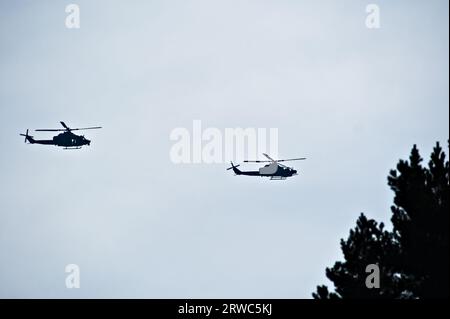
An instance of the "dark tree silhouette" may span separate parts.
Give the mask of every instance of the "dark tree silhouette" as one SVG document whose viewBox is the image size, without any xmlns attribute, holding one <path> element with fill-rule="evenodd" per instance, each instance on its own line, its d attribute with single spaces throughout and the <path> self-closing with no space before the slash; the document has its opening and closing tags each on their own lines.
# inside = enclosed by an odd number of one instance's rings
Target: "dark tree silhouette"
<svg viewBox="0 0 450 319">
<path fill-rule="evenodd" d="M 326 269 L 326 275 L 334 284 L 336 288 L 336 293 L 329 293 L 327 287 L 323 286 L 318 287 L 317 292 L 313 296 L 318 299 L 339 298 L 391 298 L 395 297 L 400 289 L 399 285 L 401 284 L 396 271 L 394 262 L 398 257 L 399 246 L 396 242 L 392 233 L 385 230 L 383 222 L 379 225 L 373 220 L 367 219 L 365 215 L 361 214 L 357 221 L 357 225 L 355 229 L 350 231 L 349 238 L 345 241 L 341 239 L 341 248 L 346 262 L 336 262 L 334 266 Z M 368 275 L 366 272 L 366 266 L 372 264 L 377 264 L 380 270 L 380 289 L 367 289 L 365 282 Z"/>
<path fill-rule="evenodd" d="M 449 280 L 449 208 L 448 204 L 449 194 L 449 163 L 438 142 L 427 167 L 421 165 L 422 159 L 416 146 L 412 149 L 409 161 L 400 160 L 396 170 L 392 170 L 388 178 L 388 183 L 395 195 L 392 216 L 393 231 L 386 231 L 383 224 L 366 218 L 362 213 L 358 220 L 356 228 L 350 231 L 349 239 L 340 241 L 345 262 L 336 262 L 334 266 L 326 269 L 326 275 L 334 284 L 336 292 L 330 292 L 326 286 L 318 286 L 312 297 L 319 299 L 362 298 L 448 298 Z M 370 264 L 377 264 L 380 270 L 380 288 L 367 289 L 366 282 L 367 274 L 366 266 Z"/>
</svg>

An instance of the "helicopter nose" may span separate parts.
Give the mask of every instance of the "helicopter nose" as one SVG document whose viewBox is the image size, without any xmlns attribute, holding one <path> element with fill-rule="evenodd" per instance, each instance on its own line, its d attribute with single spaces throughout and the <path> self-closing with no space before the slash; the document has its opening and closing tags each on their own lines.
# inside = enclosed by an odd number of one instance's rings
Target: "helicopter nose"
<svg viewBox="0 0 450 319">
<path fill-rule="evenodd" d="M 90 146 L 91 141 L 90 140 L 86 140 L 88 146 Z"/>
</svg>

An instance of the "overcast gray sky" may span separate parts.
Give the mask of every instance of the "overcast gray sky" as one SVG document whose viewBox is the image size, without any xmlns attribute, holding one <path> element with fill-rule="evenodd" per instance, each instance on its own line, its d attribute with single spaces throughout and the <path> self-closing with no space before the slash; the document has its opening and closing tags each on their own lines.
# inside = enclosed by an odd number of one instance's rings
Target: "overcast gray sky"
<svg viewBox="0 0 450 319">
<path fill-rule="evenodd" d="M 415 142 L 426 159 L 437 140 L 446 145 L 449 130 L 448 57 L 448 1 L 374 1 L 381 9 L 381 29 L 368 29 L 365 25 L 367 1 L 234 1 L 72 1 L 81 7 L 81 29 L 65 29 L 65 1 L 0 1 L 0 297 L 283 298 L 309 298 L 317 285 L 326 283 L 325 268 L 341 258 L 339 238 L 347 237 L 360 212 L 389 224 L 392 195 L 385 178 L 400 158 L 406 158 Z M 204 127 L 229 127 L 278 128 L 280 157 L 306 156 L 309 160 L 293 164 L 301 174 L 283 182 L 233 175 L 224 164 L 174 164 L 169 160 L 170 132 L 177 127 L 192 129 L 192 120 L 201 120 Z M 18 134 L 32 128 L 58 127 L 60 119 L 72 126 L 102 125 L 102 130 L 85 132 L 93 144 L 78 151 L 66 151 L 53 146 L 26 145 Z M 66 289 L 64 267 L 73 262 L 81 267 L 81 289 Z M 35 138 L 48 138 L 53 134 L 36 133 Z"/>
</svg>

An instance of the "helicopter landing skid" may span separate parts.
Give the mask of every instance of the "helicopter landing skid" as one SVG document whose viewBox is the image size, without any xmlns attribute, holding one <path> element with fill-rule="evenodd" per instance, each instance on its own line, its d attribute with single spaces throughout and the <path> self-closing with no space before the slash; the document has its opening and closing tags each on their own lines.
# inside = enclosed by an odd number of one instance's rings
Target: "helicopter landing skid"
<svg viewBox="0 0 450 319">
<path fill-rule="evenodd" d="M 65 147 L 64 150 L 76 150 L 81 149 L 81 147 Z"/>
<path fill-rule="evenodd" d="M 270 180 L 286 180 L 286 177 L 282 176 L 272 176 L 271 175 Z"/>
</svg>

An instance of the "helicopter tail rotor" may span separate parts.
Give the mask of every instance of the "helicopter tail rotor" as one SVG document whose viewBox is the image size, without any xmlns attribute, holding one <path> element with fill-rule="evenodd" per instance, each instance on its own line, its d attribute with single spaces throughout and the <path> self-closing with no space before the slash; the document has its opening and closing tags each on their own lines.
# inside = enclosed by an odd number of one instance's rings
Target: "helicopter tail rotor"
<svg viewBox="0 0 450 319">
<path fill-rule="evenodd" d="M 231 163 L 231 167 L 227 168 L 227 170 L 233 169 L 233 170 L 235 174 L 236 175 L 240 175 L 242 173 L 237 167 L 241 166 L 238 164 L 239 165 L 234 165 L 232 161 Z"/>
<path fill-rule="evenodd" d="M 33 136 L 28 135 L 29 130 L 27 129 L 26 133 L 24 134 L 20 134 L 20 136 L 24 136 L 25 137 L 24 142 L 25 144 L 28 140 L 29 143 L 33 143 L 34 142 L 33 137 Z"/>
<path fill-rule="evenodd" d="M 21 134 L 21 135 L 25 137 L 24 142 L 25 144 L 27 142 L 28 134 L 29 130 L 27 128 L 26 133 L 25 135 Z"/>
<path fill-rule="evenodd" d="M 230 167 L 225 170 L 228 170 L 236 168 L 240 166 L 240 164 L 236 165 L 233 164 L 233 162 L 231 162 L 231 167 Z"/>
</svg>

